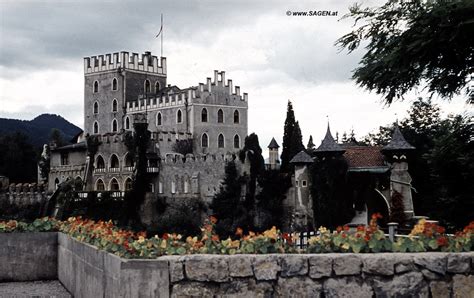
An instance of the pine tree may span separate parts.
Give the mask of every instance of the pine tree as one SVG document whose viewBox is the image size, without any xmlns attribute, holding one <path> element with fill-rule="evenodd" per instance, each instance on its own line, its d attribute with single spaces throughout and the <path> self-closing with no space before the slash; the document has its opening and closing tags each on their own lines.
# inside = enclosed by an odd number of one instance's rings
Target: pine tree
<svg viewBox="0 0 474 298">
<path fill-rule="evenodd" d="M 299 123 L 297 120 L 294 127 L 293 135 L 292 133 L 290 152 L 291 152 L 290 159 L 300 152 L 305 149 L 305 148 L 302 141 L 302 136 L 300 128 Z"/>
<path fill-rule="evenodd" d="M 313 144 L 313 139 L 312 135 L 310 135 L 309 140 L 307 145 L 307 149 L 310 151 L 313 151 L 315 147 L 314 142 Z"/>
<path fill-rule="evenodd" d="M 296 123 L 293 107 L 291 101 L 288 101 L 287 114 L 284 126 L 284 132 L 282 148 L 281 161 L 281 172 L 289 172 L 290 165 L 289 162 L 292 158 L 291 154 L 292 154 L 291 150 L 292 138 Z"/>
</svg>

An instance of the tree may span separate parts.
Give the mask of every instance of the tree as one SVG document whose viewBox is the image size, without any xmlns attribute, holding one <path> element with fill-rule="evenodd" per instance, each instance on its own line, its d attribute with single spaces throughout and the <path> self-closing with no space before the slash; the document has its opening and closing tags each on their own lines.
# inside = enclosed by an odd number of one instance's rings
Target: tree
<svg viewBox="0 0 474 298">
<path fill-rule="evenodd" d="M 52 130 L 51 128 L 50 138 L 50 142 L 56 145 L 56 147 L 60 147 L 64 145 L 65 145 L 65 143 L 63 137 L 61 133 L 58 129 L 53 128 Z"/>
<path fill-rule="evenodd" d="M 292 158 L 297 154 L 303 150 L 305 149 L 305 148 L 302 141 L 302 135 L 298 120 L 296 121 L 291 139 L 291 143 L 290 154 L 291 158 Z"/>
<path fill-rule="evenodd" d="M 12 134 L 0 136 L 0 174 L 9 177 L 11 183 L 16 183 L 35 182 L 37 179 L 37 155 L 27 136 L 24 133 L 16 132 Z"/>
<path fill-rule="evenodd" d="M 282 172 L 290 172 L 290 166 L 289 162 L 293 156 L 292 157 L 292 152 L 293 134 L 295 130 L 296 121 L 291 101 L 288 101 L 287 112 L 286 119 L 284 125 L 284 132 L 282 148 L 281 161 L 281 168 L 280 168 Z"/>
<path fill-rule="evenodd" d="M 474 6 L 472 0 L 395 1 L 391 0 L 380 7 L 372 8 L 363 8 L 357 4 L 349 8 L 349 13 L 343 18 L 353 18 L 355 22 L 353 31 L 341 37 L 335 43 L 342 48 L 347 48 L 349 53 L 364 45 L 366 52 L 354 72 L 353 77 L 359 85 L 383 95 L 386 103 L 391 104 L 393 100 L 402 99 L 408 91 L 426 81 L 428 90 L 432 94 L 436 93 L 446 99 L 450 99 L 454 95 L 460 93 L 463 87 L 467 85 L 469 76 L 474 72 L 474 22 L 472 17 L 474 13 Z M 474 103 L 472 92 L 468 102 Z"/>
<path fill-rule="evenodd" d="M 308 143 L 306 149 L 307 147 L 307 150 L 311 151 L 315 149 L 315 146 L 313 142 L 313 138 L 312 135 L 310 135 Z"/>
</svg>

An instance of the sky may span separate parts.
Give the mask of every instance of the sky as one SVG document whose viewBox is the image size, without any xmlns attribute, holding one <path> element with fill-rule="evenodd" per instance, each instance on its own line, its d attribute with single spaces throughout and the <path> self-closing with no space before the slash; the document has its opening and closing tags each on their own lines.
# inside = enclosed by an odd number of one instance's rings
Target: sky
<svg viewBox="0 0 474 298">
<path fill-rule="evenodd" d="M 160 52 L 160 39 L 155 37 L 160 28 L 160 13 L 164 14 L 164 55 L 167 59 L 168 83 L 183 88 L 197 85 L 213 75 L 213 70 L 225 70 L 227 78 L 249 95 L 249 133 L 257 132 L 262 147 L 266 148 L 273 136 L 281 146 L 288 99 L 292 101 L 296 117 L 300 124 L 305 145 L 312 134 L 316 146 L 322 141 L 329 120 L 333 134 L 354 131 L 357 138 L 404 117 L 412 101 L 424 94 L 423 90 L 415 90 L 408 95 L 405 101 L 386 106 L 379 95 L 361 89 L 350 78 L 363 53 L 362 49 L 349 55 L 334 45 L 337 39 L 350 31 L 354 21 L 341 18 L 356 0 L 270 1 L 226 1 L 222 0 L 202 1 L 150 1 L 44 0 L 38 1 L 0 0 L 0 118 L 31 119 L 42 113 L 58 114 L 82 128 L 83 124 L 83 57 L 122 51 L 142 53 L 149 50 L 158 56 Z M 443 113 L 463 113 L 472 108 L 467 105 L 465 97 L 460 96 L 447 103 L 434 97 L 434 102 L 441 105 Z M 287 16 L 287 11 L 326 11 L 337 12 L 337 16 Z M 381 4 L 385 1 L 367 0 L 358 2 L 370 6 Z"/>
</svg>

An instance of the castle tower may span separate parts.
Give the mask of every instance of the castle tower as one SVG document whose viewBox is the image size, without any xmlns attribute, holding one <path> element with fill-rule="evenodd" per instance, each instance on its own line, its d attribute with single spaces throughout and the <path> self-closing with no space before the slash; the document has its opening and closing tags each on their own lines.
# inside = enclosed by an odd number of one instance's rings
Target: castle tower
<svg viewBox="0 0 474 298">
<path fill-rule="evenodd" d="M 309 165 L 313 164 L 313 159 L 303 150 L 297 154 L 290 160 L 290 164 L 294 164 L 294 178 L 293 182 L 294 192 L 294 197 L 291 203 L 293 208 L 294 228 L 300 229 L 304 228 L 313 223 L 313 216 L 311 195 L 310 188 L 310 176 Z"/>
<path fill-rule="evenodd" d="M 127 116 L 126 111 L 127 103 L 137 102 L 140 95 L 148 96 L 157 93 L 166 86 L 166 58 L 154 56 L 150 52 L 146 52 L 140 56 L 136 53 L 121 52 L 117 53 L 88 57 L 84 57 L 84 134 L 95 134 L 116 133 L 124 129 L 129 130 L 133 129 L 133 119 Z"/>
<path fill-rule="evenodd" d="M 279 147 L 280 147 L 274 138 L 272 138 L 272 139 L 269 145 L 268 144 L 269 154 L 269 167 L 271 170 L 278 169 L 280 165 L 279 156 Z"/>
<path fill-rule="evenodd" d="M 408 166 L 407 157 L 408 153 L 416 148 L 407 142 L 403 136 L 397 124 L 396 125 L 391 140 L 387 145 L 382 148 L 382 152 L 386 157 L 387 161 L 391 164 L 390 187 L 390 200 L 394 193 L 397 192 L 401 194 L 403 198 L 404 211 L 408 219 L 414 216 L 414 212 L 411 188 L 412 188 L 411 183 L 412 179 L 408 171 Z"/>
<path fill-rule="evenodd" d="M 330 129 L 329 122 L 328 124 L 327 131 L 325 136 L 321 143 L 321 145 L 314 151 L 317 157 L 324 159 L 324 158 L 338 156 L 344 154 L 345 150 L 338 144 L 337 144 L 332 135 Z"/>
</svg>

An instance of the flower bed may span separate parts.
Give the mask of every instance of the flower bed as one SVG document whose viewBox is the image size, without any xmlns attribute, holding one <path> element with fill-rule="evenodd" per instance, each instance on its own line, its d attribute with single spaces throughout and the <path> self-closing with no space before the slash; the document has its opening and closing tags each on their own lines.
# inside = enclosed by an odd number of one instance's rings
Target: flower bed
<svg viewBox="0 0 474 298">
<path fill-rule="evenodd" d="M 46 218 L 38 219 L 29 224 L 15 221 L 0 222 L 0 232 L 47 231 L 61 231 L 82 242 L 88 243 L 108 252 L 127 258 L 154 258 L 164 255 L 207 254 L 257 254 L 280 253 L 311 253 L 350 252 L 358 253 L 381 252 L 419 252 L 434 251 L 453 252 L 472 251 L 474 240 L 474 221 L 461 231 L 449 236 L 441 226 L 421 220 L 407 237 L 399 237 L 392 243 L 377 226 L 377 220 L 381 216 L 376 214 L 368 226 L 360 226 L 355 229 L 351 229 L 347 226 L 339 227 L 332 232 L 322 226 L 319 230 L 319 235 L 309 238 L 307 249 L 297 249 L 292 245 L 297 236 L 279 232 L 275 227 L 262 233 L 256 233 L 250 232 L 244 236 L 242 229 L 237 229 L 235 238 L 220 239 L 214 230 L 216 219 L 212 216 L 201 229 L 203 233 L 199 236 L 185 238 L 178 234 L 166 234 L 147 238 L 145 231 L 137 233 L 118 228 L 110 221 L 94 221 L 77 217 L 70 218 L 66 221 L 59 221 L 52 218 Z"/>
</svg>

